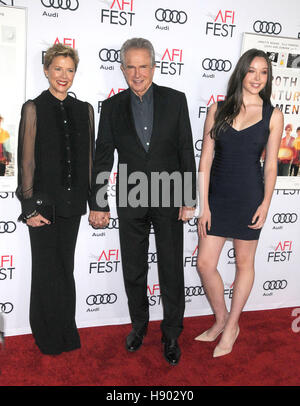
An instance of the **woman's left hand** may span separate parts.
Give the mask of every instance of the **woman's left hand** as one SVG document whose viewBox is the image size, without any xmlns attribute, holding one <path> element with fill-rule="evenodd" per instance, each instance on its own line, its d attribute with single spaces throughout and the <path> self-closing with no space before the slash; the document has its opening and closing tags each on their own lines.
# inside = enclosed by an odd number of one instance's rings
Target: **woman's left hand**
<svg viewBox="0 0 300 406">
<path fill-rule="evenodd" d="M 257 209 L 253 217 L 252 218 L 252 224 L 247 226 L 250 228 L 253 229 L 261 229 L 265 223 L 268 211 L 268 207 L 267 207 L 263 204 L 261 204 Z"/>
</svg>

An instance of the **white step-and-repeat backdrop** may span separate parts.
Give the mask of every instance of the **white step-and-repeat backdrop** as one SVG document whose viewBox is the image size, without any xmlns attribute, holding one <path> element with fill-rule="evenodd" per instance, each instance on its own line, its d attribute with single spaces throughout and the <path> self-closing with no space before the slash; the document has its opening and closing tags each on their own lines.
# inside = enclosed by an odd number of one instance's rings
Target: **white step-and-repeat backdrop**
<svg viewBox="0 0 300 406">
<path fill-rule="evenodd" d="M 74 97 L 88 101 L 94 106 L 97 128 L 102 101 L 127 87 L 120 70 L 119 49 L 126 39 L 136 36 L 148 38 L 153 44 L 156 51 L 156 71 L 154 81 L 158 84 L 172 87 L 185 92 L 187 96 L 193 132 L 196 163 L 198 164 L 201 148 L 203 126 L 208 106 L 218 100 L 224 99 L 228 79 L 240 55 L 244 33 L 270 35 L 270 42 L 278 37 L 300 38 L 299 14 L 300 8 L 299 0 L 289 0 L 284 6 L 281 0 L 254 0 L 247 2 L 236 0 L 12 0 L 0 1 L 0 6 L 26 7 L 27 11 L 27 46 L 26 99 L 35 97 L 49 86 L 42 71 L 43 52 L 56 41 L 78 48 L 80 59 L 79 67 L 72 90 Z M 267 221 L 262 232 L 256 256 L 256 275 L 254 288 L 244 310 L 256 310 L 300 306 L 300 275 L 299 271 L 300 255 L 300 189 L 288 188 L 275 190 Z M 77 289 L 77 311 L 76 316 L 78 327 L 97 326 L 130 322 L 122 277 L 122 266 L 118 234 L 118 219 L 114 206 L 109 226 L 103 230 L 95 230 L 88 225 L 87 216 L 83 216 L 77 244 L 75 274 Z M 7 335 L 30 333 L 28 317 L 31 274 L 30 244 L 26 226 L 16 221 L 21 207 L 13 192 L 0 192 L 0 309 L 5 319 Z M 186 307 L 186 316 L 206 315 L 212 313 L 196 269 L 197 248 L 198 244 L 196 220 L 192 219 L 185 226 L 185 247 L 184 256 Z M 157 273 L 157 260 L 154 235 L 150 235 L 148 293 L 152 321 L 162 318 L 162 308 L 159 283 Z M 228 240 L 220 257 L 219 268 L 224 280 L 224 294 L 229 307 L 231 302 L 235 272 L 235 256 L 232 241 Z M 299 92 L 291 102 L 297 107 L 289 110 L 295 123 L 299 109 Z M 115 168 L 111 175 L 109 192 L 111 203 L 115 193 Z M 1 92 L 1 99 L 9 97 Z M 296 127 L 292 134 L 296 137 Z"/>
</svg>

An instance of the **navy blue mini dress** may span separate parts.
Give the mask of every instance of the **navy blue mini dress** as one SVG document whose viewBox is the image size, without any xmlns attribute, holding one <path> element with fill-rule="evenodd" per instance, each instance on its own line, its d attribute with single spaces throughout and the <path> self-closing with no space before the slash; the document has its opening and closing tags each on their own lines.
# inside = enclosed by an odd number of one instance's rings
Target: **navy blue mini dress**
<svg viewBox="0 0 300 406">
<path fill-rule="evenodd" d="M 225 130 L 220 131 L 215 142 L 215 153 L 212 165 L 210 177 L 209 196 L 209 202 L 211 214 L 211 229 L 206 234 L 244 240 L 258 240 L 262 229 L 254 230 L 248 227 L 252 223 L 252 218 L 264 197 L 264 191 L 263 172 L 261 167 L 260 158 L 268 140 L 269 134 L 269 126 L 270 120 L 274 107 L 270 104 L 264 102 L 262 109 L 262 119 L 258 122 L 251 126 L 239 131 L 228 125 Z"/>
</svg>

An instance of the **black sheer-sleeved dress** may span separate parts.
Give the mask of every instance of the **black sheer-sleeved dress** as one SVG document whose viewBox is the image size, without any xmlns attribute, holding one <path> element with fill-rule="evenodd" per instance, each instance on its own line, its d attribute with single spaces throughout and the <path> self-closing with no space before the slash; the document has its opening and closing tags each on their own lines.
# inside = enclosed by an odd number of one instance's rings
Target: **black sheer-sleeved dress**
<svg viewBox="0 0 300 406">
<path fill-rule="evenodd" d="M 262 108 L 262 119 L 256 123 L 240 131 L 234 129 L 232 126 L 228 125 L 225 129 L 220 131 L 215 143 L 215 154 L 212 165 L 210 177 L 209 196 L 209 203 L 211 214 L 211 228 L 206 234 L 212 235 L 244 240 L 258 240 L 260 235 L 261 229 L 252 229 L 247 226 L 251 224 L 252 218 L 264 197 L 264 181 L 260 162 L 260 158 L 268 140 L 270 120 L 274 108 L 271 104 L 264 102 Z M 219 107 L 222 102 L 218 102 Z"/>
<path fill-rule="evenodd" d="M 80 347 L 80 340 L 75 321 L 75 284 L 73 272 L 75 248 L 81 215 L 85 214 L 89 195 L 94 145 L 94 116 L 93 107 L 68 95 L 63 101 L 57 99 L 48 89 L 35 99 L 27 101 L 22 107 L 19 131 L 18 158 L 18 182 L 17 195 L 21 202 L 22 208 L 21 219 L 36 212 L 44 213 L 43 208 L 54 207 L 55 217 L 51 224 L 38 227 L 29 227 L 32 258 L 32 275 L 30 305 L 30 324 L 36 343 L 44 354 L 58 354 L 64 351 L 69 351 Z"/>
</svg>

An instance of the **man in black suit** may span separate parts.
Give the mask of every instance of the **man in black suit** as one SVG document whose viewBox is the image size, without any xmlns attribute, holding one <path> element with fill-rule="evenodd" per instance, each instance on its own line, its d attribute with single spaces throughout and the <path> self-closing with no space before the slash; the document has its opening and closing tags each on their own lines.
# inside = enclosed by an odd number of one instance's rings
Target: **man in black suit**
<svg viewBox="0 0 300 406">
<path fill-rule="evenodd" d="M 196 172 L 191 129 L 185 94 L 169 88 L 158 86 L 152 82 L 155 69 L 155 54 L 152 44 L 147 40 L 140 38 L 134 38 L 125 42 L 121 49 L 121 69 L 129 86 L 128 89 L 103 102 L 99 126 L 92 180 L 92 192 L 90 222 L 94 227 L 105 227 L 109 221 L 109 208 L 105 193 L 109 174 L 113 166 L 115 148 L 118 153 L 117 206 L 124 281 L 132 324 L 132 330 L 126 340 L 127 351 L 135 351 L 139 349 L 146 334 L 149 320 L 149 307 L 147 293 L 148 251 L 151 222 L 154 228 L 158 260 L 158 271 L 164 315 L 161 327 L 165 358 L 172 366 L 177 364 L 181 354 L 177 340 L 183 328 L 183 319 L 185 304 L 183 264 L 183 222 L 193 217 L 193 203 L 195 199 L 195 178 Z"/>
</svg>

